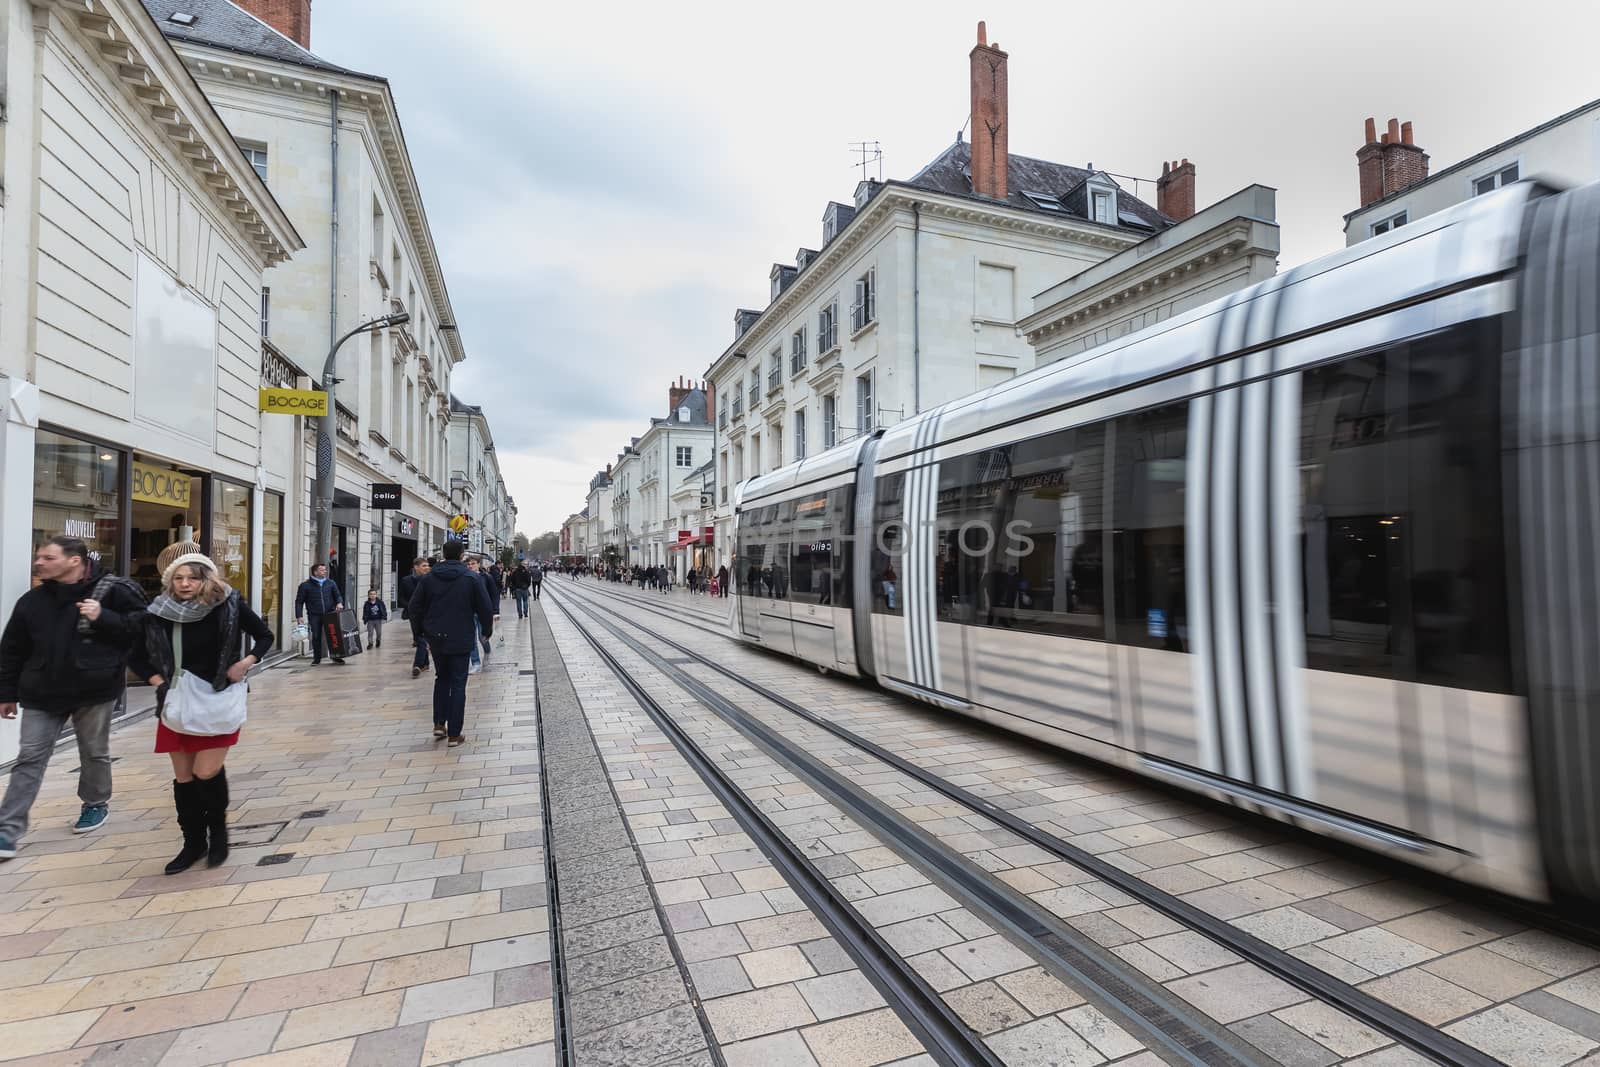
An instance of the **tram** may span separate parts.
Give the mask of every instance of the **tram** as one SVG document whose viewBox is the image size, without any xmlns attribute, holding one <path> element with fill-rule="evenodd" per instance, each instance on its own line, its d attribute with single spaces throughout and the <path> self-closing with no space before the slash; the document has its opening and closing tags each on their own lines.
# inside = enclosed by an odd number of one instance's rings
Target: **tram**
<svg viewBox="0 0 1600 1067">
<path fill-rule="evenodd" d="M 1600 899 L 1600 791 L 1593 774 L 1600 748 L 1600 666 L 1600 183 L 1564 192 L 1525 181 L 1286 272 L 1218 301 L 739 485 L 731 620 L 740 639 L 1250 810 L 1522 897 Z"/>
</svg>

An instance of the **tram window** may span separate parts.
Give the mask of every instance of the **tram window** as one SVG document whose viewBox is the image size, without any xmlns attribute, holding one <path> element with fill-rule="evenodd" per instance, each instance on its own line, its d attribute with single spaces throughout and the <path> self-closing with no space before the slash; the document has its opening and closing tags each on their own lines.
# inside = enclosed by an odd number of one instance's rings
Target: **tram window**
<svg viewBox="0 0 1600 1067">
<path fill-rule="evenodd" d="M 1060 431 L 974 455 L 970 495 L 971 516 L 993 534 L 978 583 L 981 613 L 976 621 L 992 626 L 1100 640 L 1105 638 L 1103 569 L 1105 424 L 1099 424 Z"/>
<path fill-rule="evenodd" d="M 768 551 L 761 575 L 764 595 L 776 600 L 788 599 L 790 568 L 790 547 L 794 532 L 794 502 L 786 501 L 777 505 L 769 532 Z"/>
<path fill-rule="evenodd" d="M 831 528 L 828 494 L 822 493 L 795 502 L 793 551 L 789 583 L 790 598 L 797 602 L 813 604 L 831 603 L 833 532 Z"/>
<path fill-rule="evenodd" d="M 1115 640 L 1122 644 L 1184 652 L 1190 651 L 1185 582 L 1185 505 L 1188 404 L 1182 402 L 1115 419 L 1113 452 L 1112 559 L 1115 606 Z"/>
<path fill-rule="evenodd" d="M 1303 373 L 1301 458 L 1303 579 L 1307 666 L 1316 669 L 1373 675 L 1451 687 L 1508 693 L 1511 687 L 1500 449 L 1498 325 L 1488 321 L 1460 326 L 1433 337 Z"/>
<path fill-rule="evenodd" d="M 873 524 L 873 543 L 870 550 L 871 568 L 870 585 L 874 612 L 901 616 L 904 610 L 902 573 L 905 542 L 903 519 L 905 475 L 900 472 L 879 478 L 876 485 Z"/>
<path fill-rule="evenodd" d="M 988 540 L 967 509 L 968 488 L 972 480 L 973 456 L 965 456 L 941 461 L 935 519 L 935 571 L 936 617 L 941 621 L 969 623 L 975 620 L 983 568 L 989 548 Z"/>
<path fill-rule="evenodd" d="M 829 491 L 829 514 L 832 533 L 832 585 L 826 592 L 828 599 L 820 603 L 830 603 L 835 607 L 849 608 L 852 603 L 850 568 L 852 555 L 851 546 L 854 542 L 853 487 L 843 487 Z"/>
</svg>

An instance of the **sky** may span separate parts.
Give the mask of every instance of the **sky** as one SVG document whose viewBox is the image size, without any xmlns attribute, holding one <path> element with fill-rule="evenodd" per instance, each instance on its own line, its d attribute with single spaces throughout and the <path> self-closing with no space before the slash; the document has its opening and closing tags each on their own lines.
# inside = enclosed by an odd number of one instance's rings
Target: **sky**
<svg viewBox="0 0 1600 1067">
<path fill-rule="evenodd" d="M 680 376 L 698 380 L 733 339 L 733 309 L 766 306 L 770 265 L 820 243 L 821 215 L 828 200 L 849 201 L 861 169 L 852 165 L 851 141 L 880 141 L 884 178 L 907 178 L 950 144 L 969 115 L 968 58 L 979 18 L 1009 56 L 1011 149 L 1016 153 L 1144 178 L 1136 192 L 1151 203 L 1163 158 L 1195 162 L 1200 208 L 1255 182 L 1277 188 L 1283 269 L 1343 246 L 1342 216 L 1357 206 L 1356 155 L 1365 118 L 1409 120 L 1435 171 L 1600 95 L 1592 48 L 1600 35 L 1600 3 L 1541 0 L 1498 2 L 1147 0 L 1139 5 L 924 1 L 911 5 L 810 0 L 804 4 L 529 3 L 524 0 L 314 0 L 311 49 L 331 61 L 390 79 L 468 358 L 456 370 L 452 391 L 485 409 L 522 532 L 537 536 L 583 506 L 590 478 L 668 407 L 667 388 Z"/>
</svg>

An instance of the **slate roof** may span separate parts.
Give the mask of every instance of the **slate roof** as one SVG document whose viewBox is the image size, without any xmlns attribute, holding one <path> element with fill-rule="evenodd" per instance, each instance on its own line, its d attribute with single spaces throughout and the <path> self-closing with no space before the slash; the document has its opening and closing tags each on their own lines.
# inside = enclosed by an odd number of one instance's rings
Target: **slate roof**
<svg viewBox="0 0 1600 1067">
<path fill-rule="evenodd" d="M 331 73 L 349 75 L 376 81 L 384 79 L 336 65 L 318 57 L 252 14 L 227 0 L 143 0 L 144 6 L 166 37 L 176 42 L 184 42 L 284 62 Z M 195 22 L 187 27 L 168 20 L 171 14 L 182 12 L 195 16 Z"/>
<path fill-rule="evenodd" d="M 1023 194 L 1028 192 L 1052 195 L 1063 199 L 1083 186 L 1093 172 L 1087 169 L 1011 154 L 1008 160 L 1007 197 L 1003 203 L 1014 209 L 1058 217 L 1063 213 L 1044 210 Z M 945 194 L 974 197 L 970 176 L 971 144 L 963 139 L 956 142 L 903 184 Z M 1118 199 L 1119 214 L 1129 216 L 1133 221 L 1156 231 L 1174 224 L 1154 207 L 1140 200 L 1119 186 Z M 1083 209 L 1072 210 L 1068 214 L 1084 219 Z"/>
<path fill-rule="evenodd" d="M 673 407 L 667 418 L 652 417 L 651 421 L 652 425 L 660 425 L 669 423 L 689 427 L 705 427 L 710 425 L 707 409 L 705 390 L 697 388 L 687 393 L 678 405 Z M 689 407 L 691 420 L 687 423 L 678 423 L 677 418 L 678 407 Z"/>
</svg>

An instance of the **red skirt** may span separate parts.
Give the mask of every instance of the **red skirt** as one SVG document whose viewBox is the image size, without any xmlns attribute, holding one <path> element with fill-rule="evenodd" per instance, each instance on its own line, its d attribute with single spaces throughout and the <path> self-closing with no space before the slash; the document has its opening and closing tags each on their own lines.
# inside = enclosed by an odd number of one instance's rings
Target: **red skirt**
<svg viewBox="0 0 1600 1067">
<path fill-rule="evenodd" d="M 158 721 L 154 753 L 193 752 L 218 748 L 230 747 L 237 743 L 241 731 L 237 731 L 223 735 L 188 735 L 171 730 L 162 722 Z"/>
</svg>

